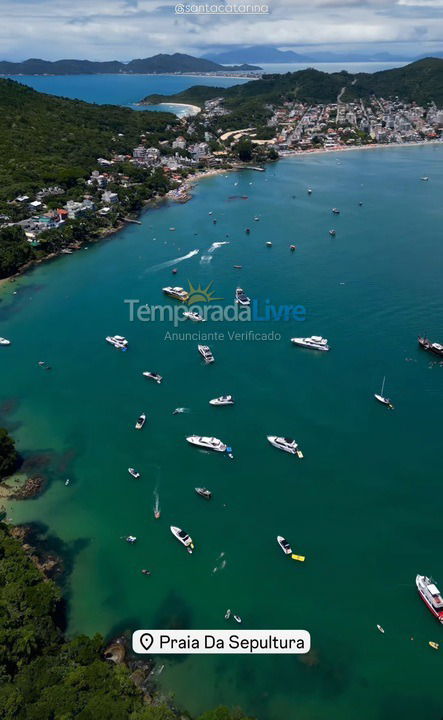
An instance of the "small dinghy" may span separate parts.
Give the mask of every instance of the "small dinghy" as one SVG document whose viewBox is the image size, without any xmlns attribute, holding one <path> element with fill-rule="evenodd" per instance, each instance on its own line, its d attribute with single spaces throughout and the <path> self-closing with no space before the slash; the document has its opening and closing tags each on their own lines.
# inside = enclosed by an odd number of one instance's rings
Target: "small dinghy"
<svg viewBox="0 0 443 720">
<path fill-rule="evenodd" d="M 140 430 L 142 429 L 146 421 L 146 414 L 144 413 L 142 413 L 139 417 L 135 425 L 135 429 Z"/>
</svg>

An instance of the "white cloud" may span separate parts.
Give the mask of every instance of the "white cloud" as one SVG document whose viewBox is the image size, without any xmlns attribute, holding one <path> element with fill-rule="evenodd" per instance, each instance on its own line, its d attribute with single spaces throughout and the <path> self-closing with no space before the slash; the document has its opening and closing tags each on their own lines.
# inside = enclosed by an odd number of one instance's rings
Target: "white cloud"
<svg viewBox="0 0 443 720">
<path fill-rule="evenodd" d="M 65 57 L 126 60 L 135 57 L 145 57 L 154 53 L 179 51 L 199 54 L 207 48 L 222 45 L 269 44 L 290 47 L 301 45 L 374 44 L 409 43 L 439 43 L 443 35 L 443 0 L 309 0 L 267 0 L 271 11 L 269 15 L 255 16 L 178 16 L 174 14 L 174 0 L 79 0 L 69 3 L 64 0 L 0 0 L 1 10 L 0 38 L 2 59 L 23 59 L 32 56 L 54 59 Z M 422 51 L 417 46 L 415 55 Z"/>
</svg>

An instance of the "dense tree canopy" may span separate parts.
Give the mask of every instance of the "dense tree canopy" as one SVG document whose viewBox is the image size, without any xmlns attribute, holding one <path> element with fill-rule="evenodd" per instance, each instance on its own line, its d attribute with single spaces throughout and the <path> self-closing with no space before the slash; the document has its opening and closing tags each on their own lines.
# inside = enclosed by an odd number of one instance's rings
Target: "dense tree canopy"
<svg viewBox="0 0 443 720">
<path fill-rule="evenodd" d="M 12 439 L 4 428 L 0 428 L 0 479 L 9 475 L 16 469 L 18 462 L 18 456 L 13 439 Z"/>
</svg>

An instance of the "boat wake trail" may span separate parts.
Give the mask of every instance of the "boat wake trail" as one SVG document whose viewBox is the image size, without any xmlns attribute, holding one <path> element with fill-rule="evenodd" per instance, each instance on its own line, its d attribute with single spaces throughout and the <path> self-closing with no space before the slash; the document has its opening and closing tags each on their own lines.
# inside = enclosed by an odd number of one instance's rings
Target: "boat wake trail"
<svg viewBox="0 0 443 720">
<path fill-rule="evenodd" d="M 198 254 L 200 249 L 194 249 L 185 255 L 153 266 L 145 270 L 141 275 L 144 276 L 166 268 L 171 267 Z"/>
<path fill-rule="evenodd" d="M 223 246 L 223 245 L 230 244 L 229 241 L 222 241 L 220 242 L 214 242 L 210 247 L 207 252 L 210 254 L 211 254 L 217 249 Z"/>
<path fill-rule="evenodd" d="M 212 261 L 212 255 L 202 255 L 200 259 L 200 264 L 203 265 L 207 265 L 211 263 Z"/>
</svg>

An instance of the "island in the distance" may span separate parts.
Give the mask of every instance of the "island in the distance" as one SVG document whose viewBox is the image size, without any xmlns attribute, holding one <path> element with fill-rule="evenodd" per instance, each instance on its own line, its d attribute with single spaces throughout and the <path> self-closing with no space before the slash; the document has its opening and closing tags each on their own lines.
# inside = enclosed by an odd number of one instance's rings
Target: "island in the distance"
<svg viewBox="0 0 443 720">
<path fill-rule="evenodd" d="M 96 61 L 72 59 L 63 59 L 56 61 L 50 61 L 34 58 L 19 62 L 0 61 L 0 75 L 8 76 L 13 75 L 66 75 L 89 74 L 156 74 L 185 73 L 208 74 L 249 73 L 262 70 L 258 66 L 245 63 L 238 65 L 226 66 L 214 61 L 203 58 L 197 58 L 187 54 L 179 53 L 172 54 L 158 54 L 151 57 L 140 59 L 134 59 L 127 63 L 116 61 Z"/>
</svg>

